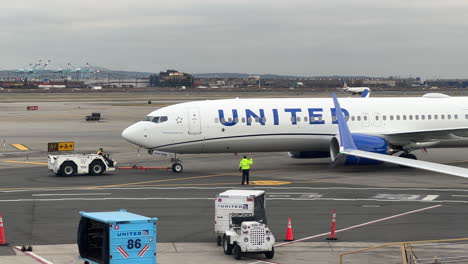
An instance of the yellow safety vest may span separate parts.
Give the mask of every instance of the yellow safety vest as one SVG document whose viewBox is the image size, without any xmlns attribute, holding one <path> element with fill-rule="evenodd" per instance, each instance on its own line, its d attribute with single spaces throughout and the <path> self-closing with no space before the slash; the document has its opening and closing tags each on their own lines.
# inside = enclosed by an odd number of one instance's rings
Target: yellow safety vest
<svg viewBox="0 0 468 264">
<path fill-rule="evenodd" d="M 241 160 L 239 166 L 242 170 L 246 170 L 250 169 L 250 165 L 254 164 L 253 163 L 253 159 L 251 158 L 250 160 L 245 158 Z"/>
</svg>

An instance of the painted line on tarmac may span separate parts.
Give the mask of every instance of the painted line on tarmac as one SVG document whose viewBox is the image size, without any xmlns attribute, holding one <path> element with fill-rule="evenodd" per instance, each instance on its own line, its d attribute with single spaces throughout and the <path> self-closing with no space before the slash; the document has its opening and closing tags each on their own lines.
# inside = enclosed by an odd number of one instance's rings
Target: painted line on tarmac
<svg viewBox="0 0 468 264">
<path fill-rule="evenodd" d="M 12 163 L 27 164 L 43 165 L 48 165 L 48 163 L 38 162 L 22 161 L 7 160 L 5 161 L 0 161 L 1 162 L 8 163 Z"/>
<path fill-rule="evenodd" d="M 23 252 L 19 246 L 15 246 L 14 249 L 25 254 L 26 255 L 30 256 L 32 258 L 42 264 L 54 264 L 54 263 L 47 260 L 41 257 L 34 253 L 25 251 Z"/>
<path fill-rule="evenodd" d="M 236 173 L 232 173 L 216 174 L 200 176 L 187 177 L 171 179 L 158 180 L 148 181 L 138 182 L 119 184 L 112 185 L 96 186 L 87 187 L 91 189 L 96 188 L 117 187 L 122 187 L 126 186 L 139 185 L 153 183 L 176 181 L 186 180 L 197 179 L 209 178 L 227 176 L 238 176 L 239 174 L 237 171 Z M 271 172 L 282 171 L 280 170 L 268 170 L 264 171 L 256 171 L 259 172 Z"/>
<path fill-rule="evenodd" d="M 437 208 L 442 206 L 442 204 L 432 206 L 423 208 L 410 211 L 395 215 L 383 218 L 378 219 L 371 221 L 348 227 L 336 230 L 335 232 L 337 233 L 355 229 L 358 228 L 364 227 L 369 225 L 382 222 L 400 217 L 425 211 Z M 308 240 L 315 238 L 326 236 L 330 234 L 330 232 L 320 234 L 311 236 L 299 239 L 294 241 L 282 243 L 275 245 L 275 247 L 279 247 L 288 245 Z"/>
<path fill-rule="evenodd" d="M 52 194 L 48 193 L 50 194 L 32 194 L 32 196 L 37 196 L 41 197 L 46 196 L 75 196 L 80 195 L 87 196 L 104 195 L 111 195 L 111 193 L 78 193 L 56 194 Z"/>
<path fill-rule="evenodd" d="M 11 146 L 17 149 L 23 151 L 27 151 L 31 149 L 22 144 L 10 144 Z"/>
</svg>

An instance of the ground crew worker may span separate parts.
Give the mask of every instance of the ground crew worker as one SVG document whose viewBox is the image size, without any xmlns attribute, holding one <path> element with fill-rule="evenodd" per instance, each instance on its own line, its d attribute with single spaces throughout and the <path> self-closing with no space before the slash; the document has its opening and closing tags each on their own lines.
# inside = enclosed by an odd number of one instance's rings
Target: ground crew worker
<svg viewBox="0 0 468 264">
<path fill-rule="evenodd" d="M 244 156 L 239 165 L 239 170 L 242 171 L 242 184 L 243 186 L 245 181 L 247 185 L 248 183 L 249 185 L 249 173 L 250 167 L 253 163 L 253 159 L 252 158 L 248 159 L 246 158 L 248 157 Z"/>
<path fill-rule="evenodd" d="M 97 150 L 97 155 L 103 155 L 104 153 L 103 152 L 103 148 L 99 148 L 98 152 Z"/>
</svg>

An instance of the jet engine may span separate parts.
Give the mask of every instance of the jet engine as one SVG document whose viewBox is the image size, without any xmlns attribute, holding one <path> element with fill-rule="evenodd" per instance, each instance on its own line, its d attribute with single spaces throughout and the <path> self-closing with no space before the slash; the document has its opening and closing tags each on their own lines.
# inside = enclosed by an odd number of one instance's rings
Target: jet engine
<svg viewBox="0 0 468 264">
<path fill-rule="evenodd" d="M 357 149 L 370 152 L 384 154 L 389 154 L 389 149 L 388 144 L 385 139 L 376 136 L 372 136 L 360 134 L 352 134 L 353 139 Z M 342 161 L 337 165 L 366 165 L 379 164 L 383 162 L 379 161 L 363 158 L 352 156 L 348 156 Z M 330 143 L 330 154 L 332 161 L 335 161 L 339 153 L 340 144 L 338 139 L 335 136 Z"/>
<path fill-rule="evenodd" d="M 325 151 L 299 151 L 297 152 L 288 152 L 288 154 L 291 158 L 300 159 L 309 159 L 322 158 L 326 158 L 330 157 L 330 153 Z"/>
</svg>

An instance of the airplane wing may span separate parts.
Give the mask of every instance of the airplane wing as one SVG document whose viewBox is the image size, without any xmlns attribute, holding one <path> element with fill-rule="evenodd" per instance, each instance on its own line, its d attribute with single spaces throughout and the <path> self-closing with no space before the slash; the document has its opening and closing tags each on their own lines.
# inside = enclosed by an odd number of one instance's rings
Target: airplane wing
<svg viewBox="0 0 468 264">
<path fill-rule="evenodd" d="M 349 155 L 359 157 L 371 159 L 405 166 L 452 175 L 461 177 L 468 178 L 468 169 L 454 166 L 447 165 L 424 161 L 410 159 L 394 156 L 358 150 L 355 144 L 338 101 L 336 94 L 332 94 L 333 99 L 336 111 L 336 114 L 340 139 L 340 149 L 339 154 L 335 161 L 341 160 L 345 158 Z"/>
</svg>

